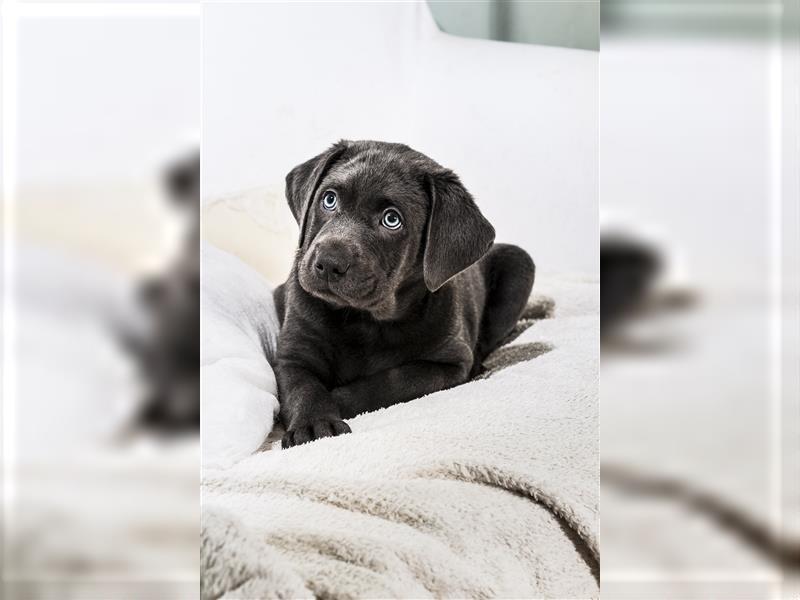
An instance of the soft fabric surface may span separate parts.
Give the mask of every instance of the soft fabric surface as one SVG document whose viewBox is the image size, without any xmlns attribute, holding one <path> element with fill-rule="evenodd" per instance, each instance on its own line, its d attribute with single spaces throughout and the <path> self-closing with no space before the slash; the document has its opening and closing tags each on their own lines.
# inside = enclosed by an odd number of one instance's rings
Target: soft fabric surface
<svg viewBox="0 0 800 600">
<path fill-rule="evenodd" d="M 564 277 L 537 282 L 537 289 L 555 298 L 555 318 L 537 320 L 500 352 L 517 353 L 504 359 L 497 353 L 487 361 L 486 378 L 349 421 L 354 433 L 293 448 L 259 453 L 226 470 L 205 470 L 203 487 L 202 588 L 203 597 L 289 598 L 302 597 L 592 597 L 598 595 L 597 554 L 599 282 Z M 514 363 L 522 355 L 523 361 L 498 370 L 500 363 Z"/>
<path fill-rule="evenodd" d="M 278 410 L 277 385 L 269 360 L 273 355 L 279 328 L 270 286 L 258 273 L 236 257 L 204 242 L 202 246 L 201 323 L 201 432 L 203 465 L 207 468 L 225 468 L 253 453 L 269 433 Z"/>
</svg>

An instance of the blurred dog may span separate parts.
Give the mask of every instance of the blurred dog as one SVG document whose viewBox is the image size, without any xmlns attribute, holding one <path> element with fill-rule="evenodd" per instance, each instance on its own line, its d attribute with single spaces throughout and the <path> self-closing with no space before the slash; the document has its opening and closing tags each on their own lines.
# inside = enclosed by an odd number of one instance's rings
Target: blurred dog
<svg viewBox="0 0 800 600">
<path fill-rule="evenodd" d="M 534 280 L 535 266 L 526 252 L 513 245 L 493 244 L 495 232 L 457 176 L 426 156 L 404 145 L 369 141 L 340 141 L 328 150 L 293 169 L 286 178 L 286 197 L 300 228 L 299 248 L 288 282 L 276 289 L 275 298 L 282 324 L 277 353 L 277 373 L 282 419 L 287 430 L 281 444 L 287 447 L 351 431 L 344 419 L 461 384 L 479 370 L 482 361 L 514 327 L 529 297 Z"/>
<path fill-rule="evenodd" d="M 601 312 L 602 332 L 604 336 L 612 332 L 618 324 L 635 312 L 644 302 L 662 268 L 662 259 L 653 247 L 630 236 L 612 235 L 606 234 L 601 237 L 600 251 L 601 271 Z"/>
<path fill-rule="evenodd" d="M 199 432 L 200 402 L 199 366 L 200 362 L 200 317 L 199 296 L 200 292 L 199 223 L 200 158 L 198 154 L 171 167 L 166 172 L 165 185 L 172 202 L 189 217 L 189 230 L 179 257 L 160 275 L 144 283 L 139 290 L 139 298 L 148 319 L 148 336 L 137 343 L 134 349 L 146 386 L 146 396 L 136 423 L 147 430 L 163 433 Z"/>
</svg>

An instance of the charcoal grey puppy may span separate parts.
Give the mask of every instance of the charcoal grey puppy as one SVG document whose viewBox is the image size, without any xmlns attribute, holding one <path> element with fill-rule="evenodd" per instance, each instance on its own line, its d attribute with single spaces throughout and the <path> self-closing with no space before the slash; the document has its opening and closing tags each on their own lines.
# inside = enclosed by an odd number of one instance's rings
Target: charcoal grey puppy
<svg viewBox="0 0 800 600">
<path fill-rule="evenodd" d="M 481 361 L 514 327 L 529 297 L 534 278 L 534 264 L 526 252 L 513 245 L 493 244 L 495 232 L 455 174 L 406 145 L 369 141 L 340 141 L 323 153 L 294 168 L 286 178 L 286 197 L 300 228 L 299 248 L 288 281 L 274 291 L 282 326 L 277 348 L 277 374 L 282 419 L 286 429 L 283 448 L 351 431 L 345 419 L 463 383 L 480 369 Z"/>
</svg>

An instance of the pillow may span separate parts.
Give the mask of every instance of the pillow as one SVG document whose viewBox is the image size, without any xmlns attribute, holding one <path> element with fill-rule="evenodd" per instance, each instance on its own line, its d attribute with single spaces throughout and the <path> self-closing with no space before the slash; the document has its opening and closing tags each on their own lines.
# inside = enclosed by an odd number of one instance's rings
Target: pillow
<svg viewBox="0 0 800 600">
<path fill-rule="evenodd" d="M 201 436 L 203 468 L 220 469 L 228 468 L 258 449 L 272 429 L 278 412 L 277 383 L 270 363 L 274 357 L 279 324 L 272 296 L 272 288 L 260 274 L 236 257 L 206 242 L 201 245 L 202 274 L 201 285 Z"/>
<path fill-rule="evenodd" d="M 239 257 L 275 286 L 285 281 L 292 265 L 298 237 L 298 228 L 284 195 L 284 183 L 279 183 L 237 192 L 223 197 L 216 197 L 204 202 L 202 210 L 203 238 L 217 247 Z"/>
</svg>

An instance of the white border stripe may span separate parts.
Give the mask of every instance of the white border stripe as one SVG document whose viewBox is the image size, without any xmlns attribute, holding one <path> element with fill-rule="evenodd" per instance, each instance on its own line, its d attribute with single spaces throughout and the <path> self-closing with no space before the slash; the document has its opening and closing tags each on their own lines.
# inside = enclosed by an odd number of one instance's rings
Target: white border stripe
<svg viewBox="0 0 800 600">
<path fill-rule="evenodd" d="M 200 17 L 201 7 L 199 3 L 117 3 L 113 2 L 53 3 L 25 2 L 17 4 L 17 15 L 21 18 L 91 18 L 98 17 L 103 18 L 168 17 Z"/>
<path fill-rule="evenodd" d="M 769 172 L 769 207 L 770 305 L 769 360 L 770 367 L 769 398 L 770 423 L 769 436 L 770 478 L 771 524 L 776 535 L 781 532 L 783 503 L 782 490 L 783 464 L 782 449 L 782 424 L 783 392 L 782 379 L 783 337 L 782 332 L 783 278 L 783 243 L 782 228 L 783 224 L 782 195 L 783 173 L 782 163 L 783 133 L 782 122 L 783 84 L 782 37 L 781 33 L 782 9 L 772 14 L 768 75 L 769 87 L 769 152 L 767 157 Z"/>
<path fill-rule="evenodd" d="M 3 178 L 3 318 L 2 396 L 3 510 L 3 565 L 7 554 L 6 542 L 12 522 L 11 516 L 16 492 L 14 472 L 16 440 L 16 418 L 15 409 L 16 387 L 16 359 L 15 346 L 16 336 L 15 235 L 16 215 L 15 211 L 17 160 L 17 0 L 7 0 L 3 3 L 2 38 L 2 72 Z"/>
</svg>

